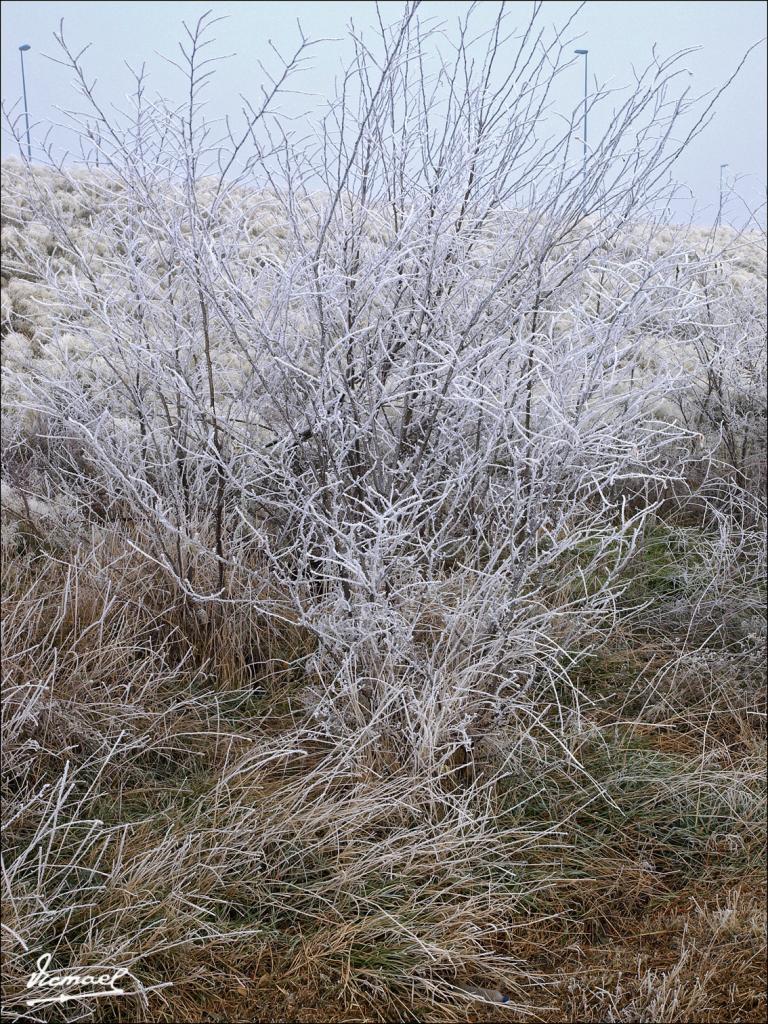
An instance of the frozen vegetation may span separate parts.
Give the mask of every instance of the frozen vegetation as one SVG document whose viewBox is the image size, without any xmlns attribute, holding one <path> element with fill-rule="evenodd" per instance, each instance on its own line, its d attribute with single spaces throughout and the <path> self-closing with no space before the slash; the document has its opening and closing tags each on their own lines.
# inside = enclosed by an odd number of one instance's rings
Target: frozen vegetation
<svg viewBox="0 0 768 1024">
<path fill-rule="evenodd" d="M 274 110 L 311 48 L 303 43 L 238 126 L 204 122 L 206 18 L 185 36 L 183 104 L 149 98 L 141 76 L 126 114 L 104 111 L 78 56 L 59 40 L 78 87 L 83 160 L 4 163 L 2 209 L 4 712 L 4 1015 L 25 1020 L 695 1021 L 764 1020 L 764 792 L 766 241 L 755 220 L 743 231 L 672 226 L 660 214 L 674 157 L 706 123 L 709 106 L 676 92 L 679 60 L 654 61 L 619 103 L 581 178 L 578 107 L 555 135 L 545 115 L 550 85 L 570 59 L 569 32 L 506 24 L 471 44 L 471 27 L 427 70 L 418 61 L 436 42 L 413 6 L 358 55 L 313 137 L 299 139 Z M 26 980 L 43 952 L 60 968 L 128 968 L 127 995 L 26 1010 Z"/>
</svg>

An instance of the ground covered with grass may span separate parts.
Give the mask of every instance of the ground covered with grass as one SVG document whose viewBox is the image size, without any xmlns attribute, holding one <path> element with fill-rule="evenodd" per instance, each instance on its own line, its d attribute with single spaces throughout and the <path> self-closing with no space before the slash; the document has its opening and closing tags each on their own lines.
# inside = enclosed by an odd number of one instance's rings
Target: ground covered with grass
<svg viewBox="0 0 768 1024">
<path fill-rule="evenodd" d="M 243 661 L 243 647 L 261 639 L 258 624 L 223 616 L 205 625 L 164 604 L 161 586 L 137 572 L 130 550 L 101 543 L 79 558 L 19 528 L 5 558 L 5 736 L 7 933 L 31 949 L 56 948 L 59 961 L 130 962 L 147 995 L 114 1001 L 106 1020 L 555 1020 L 758 1021 L 765 1013 L 764 817 L 765 747 L 762 665 L 754 636 L 722 633 L 690 651 L 687 633 L 629 630 L 574 670 L 569 712 L 555 694 L 537 703 L 537 723 L 504 722 L 487 728 L 464 763 L 445 763 L 428 786 L 392 744 L 354 757 L 313 730 L 301 701 L 303 682 L 290 676 L 307 640 L 295 627 L 270 636 L 257 670 Z M 661 560 L 654 528 L 633 586 L 659 588 L 681 565 L 673 549 Z M 19 991 L 29 959 L 18 946 L 8 966 L 11 991 Z"/>
</svg>

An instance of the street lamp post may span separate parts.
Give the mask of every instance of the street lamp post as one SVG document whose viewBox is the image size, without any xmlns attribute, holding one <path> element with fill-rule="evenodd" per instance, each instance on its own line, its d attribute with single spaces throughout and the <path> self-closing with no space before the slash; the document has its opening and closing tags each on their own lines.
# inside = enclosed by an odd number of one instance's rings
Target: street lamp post
<svg viewBox="0 0 768 1024">
<path fill-rule="evenodd" d="M 728 163 L 721 163 L 720 168 L 719 195 L 719 202 L 717 222 L 719 227 L 721 221 L 722 215 L 724 196 L 724 170 L 729 166 Z"/>
<path fill-rule="evenodd" d="M 22 82 L 26 128 L 27 146 L 27 152 L 28 160 L 31 161 L 31 144 L 30 137 L 29 114 L 25 77 L 24 60 L 24 53 L 31 49 L 30 44 L 24 43 L 19 46 L 21 64 Z"/>
<path fill-rule="evenodd" d="M 584 79 L 583 120 L 583 183 L 582 206 L 582 215 L 586 210 L 587 176 L 587 131 L 588 103 L 587 99 L 588 93 L 588 49 L 577 49 L 573 52 L 584 57 Z"/>
</svg>

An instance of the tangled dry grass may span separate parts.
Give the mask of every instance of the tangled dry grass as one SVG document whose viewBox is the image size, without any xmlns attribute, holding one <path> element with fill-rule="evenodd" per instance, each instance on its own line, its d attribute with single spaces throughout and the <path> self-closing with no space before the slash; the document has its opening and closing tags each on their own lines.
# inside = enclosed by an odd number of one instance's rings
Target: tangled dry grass
<svg viewBox="0 0 768 1024">
<path fill-rule="evenodd" d="M 520 36 L 520 77 L 495 96 L 459 75 L 465 51 L 435 73 L 450 99 L 443 108 L 408 75 L 429 39 L 408 6 L 402 24 L 385 31 L 377 80 L 362 42 L 340 105 L 346 127 L 314 151 L 256 141 L 264 111 L 250 111 L 247 134 L 257 151 L 232 183 L 208 150 L 196 93 L 205 20 L 189 33 L 190 111 L 141 100 L 128 126 L 99 121 L 99 167 L 4 165 L 2 326 L 4 351 L 3 606 L 3 1016 L 49 1021 L 761 1021 L 765 1019 L 765 416 L 765 240 L 758 230 L 705 232 L 652 221 L 655 176 L 667 159 L 642 121 L 671 128 L 687 108 L 663 103 L 663 67 L 611 126 L 584 185 L 567 149 L 535 148 L 536 97 L 568 50 L 565 37 Z M 60 969 L 126 969 L 126 996 L 28 1008 L 26 981 L 42 952 Z M 491 35 L 481 75 L 491 82 L 501 31 Z M 86 100 L 96 103 L 79 62 L 61 41 Z M 616 170 L 627 145 L 637 159 Z"/>
</svg>

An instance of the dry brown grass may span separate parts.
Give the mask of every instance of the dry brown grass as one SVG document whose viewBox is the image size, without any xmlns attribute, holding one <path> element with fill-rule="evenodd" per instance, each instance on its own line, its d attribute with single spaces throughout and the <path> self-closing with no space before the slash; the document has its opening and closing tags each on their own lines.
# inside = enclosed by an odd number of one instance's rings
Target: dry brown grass
<svg viewBox="0 0 768 1024">
<path fill-rule="evenodd" d="M 275 633 L 234 615 L 203 626 L 143 571 L 119 538 L 66 553 L 15 533 L 4 562 L 6 866 L 4 876 L 7 1014 L 16 1014 L 33 950 L 54 950 L 57 963 L 128 963 L 146 995 L 92 1008 L 97 1018 L 124 1021 L 524 1021 L 756 1021 L 764 1017 L 765 890 L 759 881 L 763 847 L 763 712 L 756 658 L 742 645 L 681 666 L 674 636 L 662 644 L 632 644 L 627 634 L 573 681 L 592 701 L 577 718 L 531 730 L 517 769 L 493 775 L 498 749 L 515 741 L 514 724 L 477 751 L 473 772 L 447 775 L 441 803 L 393 746 L 386 758 L 346 761 L 341 750 L 314 735 L 295 669 L 307 640 L 289 626 Z M 470 995 L 474 987 L 505 991 L 508 1005 L 479 1002 Z"/>
</svg>

